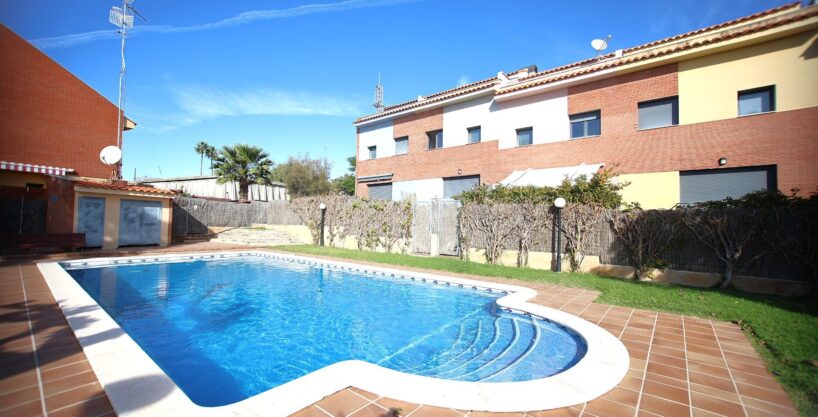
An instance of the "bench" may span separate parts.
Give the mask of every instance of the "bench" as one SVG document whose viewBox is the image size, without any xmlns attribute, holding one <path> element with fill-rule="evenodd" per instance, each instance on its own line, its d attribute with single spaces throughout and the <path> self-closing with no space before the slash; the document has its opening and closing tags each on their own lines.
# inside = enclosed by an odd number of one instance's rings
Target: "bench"
<svg viewBox="0 0 818 417">
<path fill-rule="evenodd" d="M 74 250 L 85 246 L 85 233 L 57 233 L 55 234 L 8 234 L 0 235 L 0 248 L 5 249 L 24 249 L 47 248 L 62 248 Z"/>
</svg>

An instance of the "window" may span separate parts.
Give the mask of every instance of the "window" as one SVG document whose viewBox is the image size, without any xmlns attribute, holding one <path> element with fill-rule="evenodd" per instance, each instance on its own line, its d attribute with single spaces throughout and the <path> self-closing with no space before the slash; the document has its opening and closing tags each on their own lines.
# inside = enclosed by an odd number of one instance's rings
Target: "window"
<svg viewBox="0 0 818 417">
<path fill-rule="evenodd" d="M 440 130 L 435 131 L 427 132 L 428 140 L 429 140 L 428 145 L 429 150 L 441 148 L 443 147 L 443 132 L 444 131 Z"/>
<path fill-rule="evenodd" d="M 601 112 L 598 110 L 570 116 L 571 130 L 571 139 L 580 138 L 593 136 L 597 136 L 601 134 Z"/>
<path fill-rule="evenodd" d="M 396 138 L 395 141 L 395 155 L 403 155 L 408 153 L 408 138 L 409 137 L 405 136 L 404 137 Z"/>
<path fill-rule="evenodd" d="M 450 178 L 443 178 L 444 188 L 444 198 L 452 198 L 461 193 L 472 189 L 480 185 L 480 178 L 479 174 L 474 176 L 466 176 Z"/>
<path fill-rule="evenodd" d="M 387 201 L 392 200 L 392 183 L 388 183 L 386 184 L 372 184 L 368 186 L 368 196 L 370 200 L 385 200 Z"/>
<path fill-rule="evenodd" d="M 369 148 L 368 146 L 369 155 L 369 159 L 376 159 L 377 155 L 376 146 L 370 146 Z"/>
<path fill-rule="evenodd" d="M 477 143 L 481 142 L 481 129 L 480 125 L 475 127 L 471 127 L 467 129 L 468 133 L 468 143 Z"/>
<path fill-rule="evenodd" d="M 748 193 L 760 190 L 777 190 L 777 168 L 774 164 L 769 166 L 762 166 L 712 169 L 680 172 L 680 203 L 686 205 L 715 200 L 722 200 L 728 197 L 735 198 L 740 198 Z"/>
<path fill-rule="evenodd" d="M 671 97 L 662 99 L 643 102 L 638 104 L 638 129 L 646 129 L 678 125 L 678 97 Z"/>
<path fill-rule="evenodd" d="M 764 87 L 750 90 L 738 91 L 738 113 L 740 116 L 775 111 L 774 86 Z"/>
<path fill-rule="evenodd" d="M 516 129 L 517 136 L 517 140 L 518 146 L 524 146 L 533 144 L 533 130 L 532 126 L 527 128 Z"/>
</svg>

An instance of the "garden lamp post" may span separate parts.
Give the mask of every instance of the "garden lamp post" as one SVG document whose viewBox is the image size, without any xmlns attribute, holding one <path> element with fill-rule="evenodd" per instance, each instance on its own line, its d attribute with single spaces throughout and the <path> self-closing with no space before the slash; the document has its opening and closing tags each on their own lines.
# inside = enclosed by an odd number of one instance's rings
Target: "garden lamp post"
<svg viewBox="0 0 818 417">
<path fill-rule="evenodd" d="M 326 204 L 324 203 L 320 203 L 319 208 L 321 212 L 320 229 L 320 246 L 324 246 L 324 230 L 325 220 Z"/>
<path fill-rule="evenodd" d="M 566 206 L 566 201 L 563 197 L 559 197 L 554 200 L 554 206 L 556 210 L 556 272 L 561 272 L 561 210 Z"/>
</svg>

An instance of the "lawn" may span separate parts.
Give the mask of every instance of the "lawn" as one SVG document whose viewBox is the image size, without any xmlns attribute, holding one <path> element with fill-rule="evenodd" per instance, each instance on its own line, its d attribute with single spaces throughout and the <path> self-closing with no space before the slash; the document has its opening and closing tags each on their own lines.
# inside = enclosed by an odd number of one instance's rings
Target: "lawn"
<svg viewBox="0 0 818 417">
<path fill-rule="evenodd" d="M 594 289 L 602 292 L 598 302 L 628 307 L 668 312 L 739 323 L 773 373 L 788 392 L 804 417 L 818 415 L 818 330 L 818 300 L 811 298 L 789 298 L 749 294 L 737 291 L 721 291 L 617 279 L 588 274 L 558 273 L 542 270 L 482 264 L 441 257 L 420 257 L 396 254 L 376 253 L 306 245 L 274 247 L 277 250 L 403 266 L 484 276 L 499 277 L 527 281 L 545 282 L 566 286 Z"/>
</svg>

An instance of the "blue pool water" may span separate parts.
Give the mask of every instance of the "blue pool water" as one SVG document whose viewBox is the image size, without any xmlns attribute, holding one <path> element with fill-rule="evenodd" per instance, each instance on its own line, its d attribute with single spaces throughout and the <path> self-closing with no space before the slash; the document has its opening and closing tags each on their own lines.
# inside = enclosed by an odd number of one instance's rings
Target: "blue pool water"
<svg viewBox="0 0 818 417">
<path fill-rule="evenodd" d="M 465 381 L 501 382 L 530 380 L 550 376 L 573 366 L 587 351 L 582 339 L 550 321 L 500 311 L 495 301 L 503 294 L 397 277 L 385 276 L 254 256 L 236 258 L 81 268 L 68 271 L 194 402 L 203 406 L 219 406 L 239 401 L 339 361 L 357 359 L 413 374 Z"/>
</svg>

